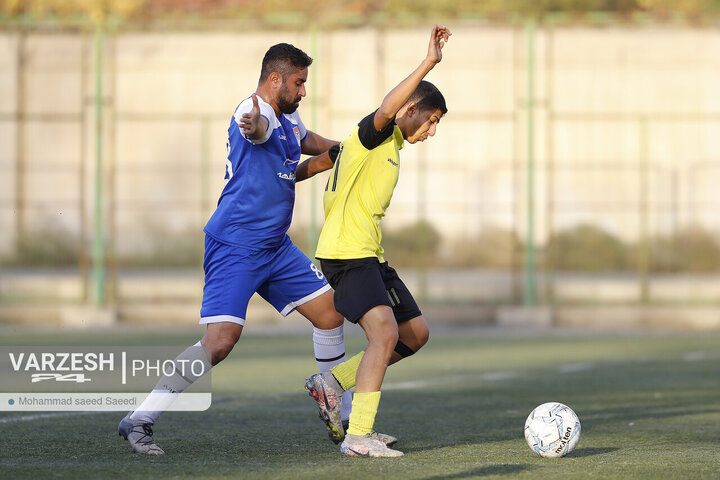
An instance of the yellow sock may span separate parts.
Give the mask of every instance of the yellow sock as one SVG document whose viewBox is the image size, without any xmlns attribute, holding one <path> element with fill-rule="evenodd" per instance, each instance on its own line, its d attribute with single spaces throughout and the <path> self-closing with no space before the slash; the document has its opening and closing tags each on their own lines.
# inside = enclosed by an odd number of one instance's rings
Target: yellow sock
<svg viewBox="0 0 720 480">
<path fill-rule="evenodd" d="M 346 434 L 363 436 L 372 432 L 373 427 L 381 395 L 380 391 L 377 392 L 355 393 L 352 402 L 352 410 L 349 419 L 349 427 Z"/>
<path fill-rule="evenodd" d="M 360 363 L 364 355 L 364 351 L 362 351 L 348 360 L 338 365 L 331 369 L 331 373 L 335 377 L 342 388 L 347 391 L 355 386 L 356 380 L 356 374 Z"/>
</svg>

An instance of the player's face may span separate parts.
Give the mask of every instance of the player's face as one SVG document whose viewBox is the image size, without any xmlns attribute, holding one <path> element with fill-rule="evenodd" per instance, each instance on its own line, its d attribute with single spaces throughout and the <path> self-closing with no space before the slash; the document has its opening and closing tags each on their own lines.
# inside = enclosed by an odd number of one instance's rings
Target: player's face
<svg viewBox="0 0 720 480">
<path fill-rule="evenodd" d="M 304 68 L 288 76 L 282 84 L 278 93 L 277 105 L 279 110 L 285 114 L 290 114 L 296 111 L 302 98 L 306 96 L 305 84 L 308 76 L 308 69 Z"/>
<path fill-rule="evenodd" d="M 438 124 L 443 114 L 439 108 L 435 110 L 426 110 L 418 111 L 413 117 L 410 130 L 413 133 L 405 139 L 411 144 L 424 141 L 429 137 L 435 135 Z"/>
</svg>

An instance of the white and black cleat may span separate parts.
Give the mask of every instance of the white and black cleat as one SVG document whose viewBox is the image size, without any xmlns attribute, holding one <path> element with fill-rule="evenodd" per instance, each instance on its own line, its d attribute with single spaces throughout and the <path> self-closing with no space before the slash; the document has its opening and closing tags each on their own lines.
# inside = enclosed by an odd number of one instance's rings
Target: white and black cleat
<svg viewBox="0 0 720 480">
<path fill-rule="evenodd" d="M 154 442 L 153 437 L 152 423 L 134 423 L 130 420 L 129 415 L 121 420 L 118 429 L 118 434 L 130 443 L 134 453 L 140 453 L 150 455 L 162 455 L 166 453 Z"/>
</svg>

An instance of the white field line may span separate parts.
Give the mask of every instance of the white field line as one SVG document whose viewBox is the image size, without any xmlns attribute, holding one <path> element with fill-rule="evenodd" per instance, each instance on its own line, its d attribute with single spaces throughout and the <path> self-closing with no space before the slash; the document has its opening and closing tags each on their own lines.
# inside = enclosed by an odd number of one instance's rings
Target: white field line
<svg viewBox="0 0 720 480">
<path fill-rule="evenodd" d="M 26 415 L 18 416 L 0 417 L 0 424 L 6 423 L 10 423 L 48 419 L 77 416 L 110 413 L 109 411 L 79 411 L 77 412 L 66 412 L 46 413 Z M 239 396 L 227 396 L 225 397 L 217 397 L 212 400 L 212 404 L 227 402 L 239 398 Z M 117 414 L 122 412 L 113 412 Z"/>
<path fill-rule="evenodd" d="M 108 413 L 101 411 L 83 411 L 81 412 L 69 412 L 55 413 L 37 414 L 8 417 L 0 417 L 0 423 L 12 423 L 24 421 L 29 421 L 55 418 L 97 414 L 104 413 Z"/>
<path fill-rule="evenodd" d="M 478 375 L 471 374 L 446 376 L 439 378 L 400 382 L 389 382 L 383 384 L 383 390 L 411 390 L 430 387 L 435 385 L 467 382 L 468 378 L 479 379 L 483 381 L 495 381 L 508 380 L 516 377 L 521 373 L 513 370 L 489 372 Z M 8 417 L 0 417 L 0 424 L 64 417 L 105 413 L 109 413 L 102 411 L 87 411 L 83 412 L 66 412 L 28 415 Z M 574 373 L 594 369 L 600 364 L 596 362 L 565 363 L 554 368 L 560 374 Z M 688 352 L 683 355 L 683 361 L 690 362 L 720 358 L 720 350 L 702 351 Z M 241 395 L 212 398 L 212 404 L 222 403 L 239 399 Z M 273 396 L 278 396 L 277 392 L 270 395 L 250 395 L 254 398 Z"/>
<path fill-rule="evenodd" d="M 716 359 L 720 358 L 720 350 L 708 350 L 706 351 L 700 351 L 688 352 L 683 355 L 683 360 L 686 362 L 694 362 L 699 361 Z"/>
<path fill-rule="evenodd" d="M 439 379 L 431 379 L 401 382 L 393 382 L 383 383 L 382 390 L 408 390 L 429 387 L 433 385 L 459 383 L 467 382 L 469 378 L 484 381 L 499 381 L 512 379 L 517 377 L 523 372 L 515 370 L 507 370 L 503 371 L 495 371 L 483 373 L 478 375 L 474 374 L 456 375 L 446 376 Z M 599 366 L 598 362 L 583 362 L 581 363 L 569 363 L 560 365 L 555 367 L 555 371 L 562 374 L 579 372 L 581 371 L 590 370 Z"/>
<path fill-rule="evenodd" d="M 556 367 L 556 371 L 561 374 L 570 373 L 574 373 L 592 369 L 598 366 L 598 362 L 581 362 L 579 363 L 571 363 L 560 365 Z"/>
<path fill-rule="evenodd" d="M 479 379 L 483 381 L 496 381 L 505 380 L 517 377 L 520 372 L 511 370 L 505 371 L 488 372 L 478 375 L 472 374 L 445 376 L 441 378 L 437 378 L 420 380 L 403 382 L 393 382 L 383 383 L 382 390 L 410 390 L 429 387 L 442 384 L 463 383 L 467 383 L 469 378 L 475 379 Z"/>
<path fill-rule="evenodd" d="M 467 383 L 469 379 L 485 381 L 489 382 L 507 380 L 517 377 L 521 372 L 512 370 L 487 372 L 479 375 L 471 374 L 445 376 L 438 378 L 399 382 L 388 382 L 383 384 L 382 390 L 413 390 L 446 384 L 461 383 Z M 83 412 L 64 412 L 5 417 L 0 417 L 0 424 L 56 418 L 103 413 L 109 413 L 104 411 L 85 411 Z M 556 370 L 561 373 L 568 373 L 593 368 L 597 364 L 591 363 L 580 364 L 573 363 L 558 366 Z M 212 403 L 217 404 L 239 399 L 241 395 L 213 398 Z M 277 397 L 277 392 L 269 395 L 261 395 L 255 394 L 248 396 L 254 398 Z"/>
</svg>

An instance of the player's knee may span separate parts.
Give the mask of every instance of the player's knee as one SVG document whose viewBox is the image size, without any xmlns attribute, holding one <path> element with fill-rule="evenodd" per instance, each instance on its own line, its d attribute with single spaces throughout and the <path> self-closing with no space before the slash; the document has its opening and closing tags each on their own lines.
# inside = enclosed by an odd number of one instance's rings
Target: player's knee
<svg viewBox="0 0 720 480">
<path fill-rule="evenodd" d="M 399 337 L 398 332 L 397 325 L 395 322 L 385 321 L 381 323 L 378 322 L 374 325 L 371 331 L 365 331 L 368 337 L 368 341 L 382 346 L 387 350 L 392 350 L 397 342 Z"/>
<path fill-rule="evenodd" d="M 398 325 L 390 308 L 383 305 L 374 308 L 364 315 L 358 322 L 364 330 L 368 340 L 369 344 L 381 349 L 390 355 L 399 337 L 398 330 Z"/>
<path fill-rule="evenodd" d="M 411 320 L 412 324 L 410 328 L 404 328 L 400 337 L 400 341 L 414 352 L 416 352 L 428 342 L 430 333 L 428 326 L 422 317 L 418 317 L 418 318 Z"/>
<path fill-rule="evenodd" d="M 388 322 L 387 325 L 383 325 L 379 340 L 387 351 L 392 351 L 397 343 L 399 338 L 399 332 L 398 334 L 397 324 L 393 322 Z"/>
<path fill-rule="evenodd" d="M 430 333 L 428 328 L 426 324 L 418 330 L 416 338 L 417 342 L 416 351 L 426 344 L 429 340 Z"/>
<path fill-rule="evenodd" d="M 211 363 L 213 366 L 216 365 L 227 357 L 232 350 L 236 342 L 232 339 L 218 339 L 206 346 L 210 353 L 211 359 Z"/>
</svg>

